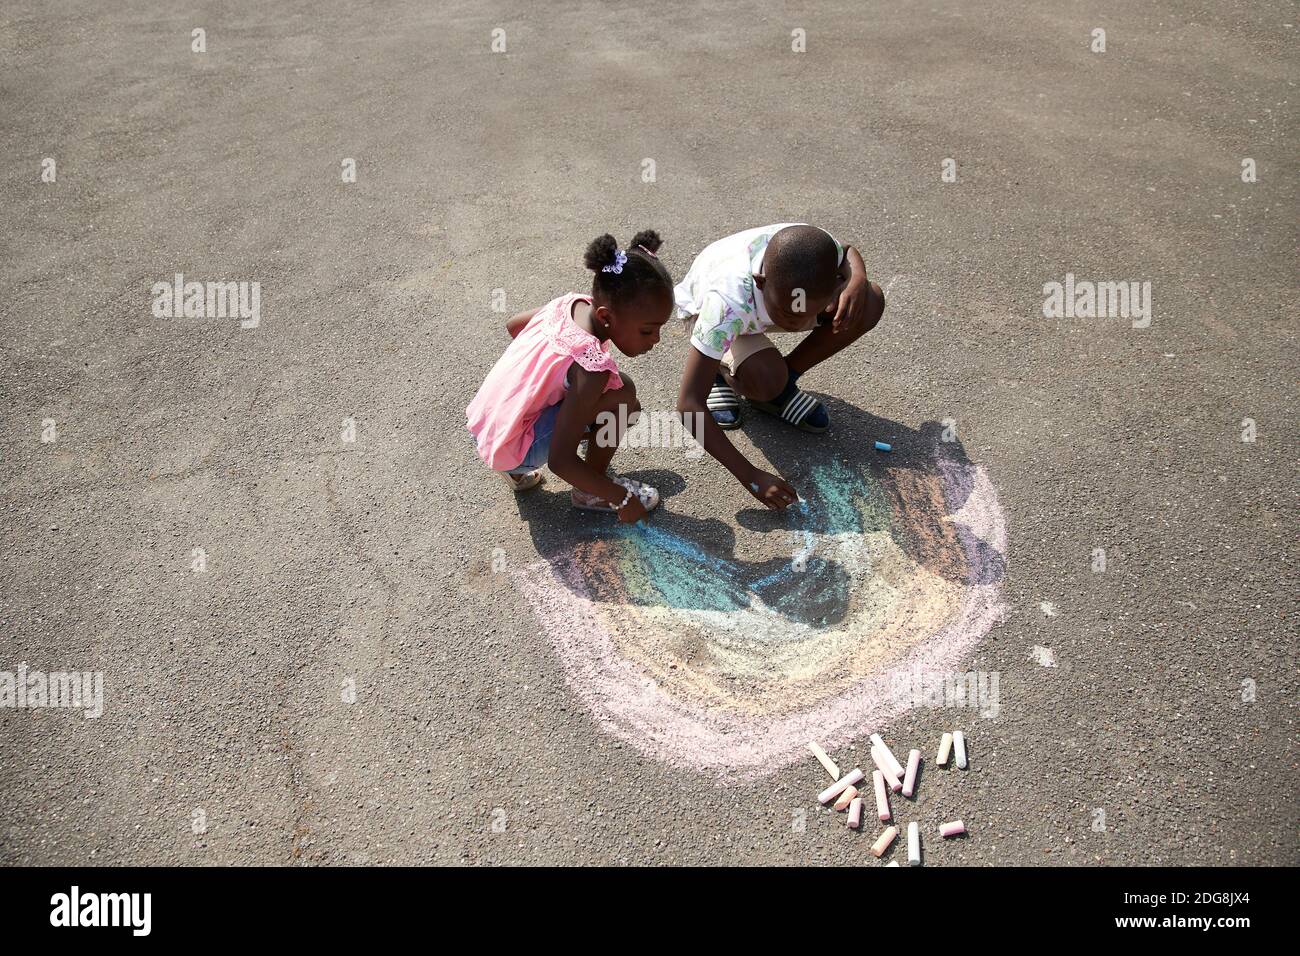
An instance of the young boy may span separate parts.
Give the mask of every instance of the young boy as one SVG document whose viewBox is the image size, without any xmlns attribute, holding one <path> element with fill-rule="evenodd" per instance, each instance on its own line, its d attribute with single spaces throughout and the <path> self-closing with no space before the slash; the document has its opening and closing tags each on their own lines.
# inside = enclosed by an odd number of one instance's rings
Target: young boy
<svg viewBox="0 0 1300 956">
<path fill-rule="evenodd" d="M 740 426 L 740 395 L 753 406 L 808 432 L 825 432 L 830 420 L 822 404 L 796 387 L 799 376 L 852 343 L 879 323 L 885 304 L 879 285 L 868 281 L 861 255 L 816 227 L 804 224 L 780 224 L 745 231 L 714 242 L 699 254 L 685 278 L 675 288 L 676 314 L 693 324 L 691 344 L 679 393 L 678 411 L 703 422 L 705 449 L 728 469 L 762 504 L 780 511 L 799 498 L 794 488 L 780 477 L 755 468 L 722 432 Z M 787 355 L 782 357 L 767 332 L 811 332 Z"/>
</svg>

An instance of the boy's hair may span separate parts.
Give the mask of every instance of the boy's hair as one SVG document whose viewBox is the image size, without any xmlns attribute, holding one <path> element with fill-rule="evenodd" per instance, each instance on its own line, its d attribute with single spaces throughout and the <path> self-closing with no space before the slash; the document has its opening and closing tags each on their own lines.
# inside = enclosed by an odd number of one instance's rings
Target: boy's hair
<svg viewBox="0 0 1300 956">
<path fill-rule="evenodd" d="M 617 307 L 629 303 L 647 292 L 662 289 L 671 294 L 673 284 L 670 274 L 655 254 L 663 242 L 654 230 L 643 230 L 635 235 L 625 250 L 619 250 L 613 235 L 605 234 L 593 240 L 587 248 L 584 259 L 586 267 L 594 272 L 593 297 Z M 627 258 L 619 267 L 618 252 L 623 252 Z M 617 267 L 620 271 L 607 271 L 607 267 Z"/>
<path fill-rule="evenodd" d="M 810 296 L 817 297 L 830 293 L 838 282 L 839 253 L 834 240 L 822 229 L 809 225 L 794 225 L 779 230 L 772 236 L 764 253 L 763 272 L 769 281 L 778 281 L 783 291 L 801 287 Z"/>
</svg>

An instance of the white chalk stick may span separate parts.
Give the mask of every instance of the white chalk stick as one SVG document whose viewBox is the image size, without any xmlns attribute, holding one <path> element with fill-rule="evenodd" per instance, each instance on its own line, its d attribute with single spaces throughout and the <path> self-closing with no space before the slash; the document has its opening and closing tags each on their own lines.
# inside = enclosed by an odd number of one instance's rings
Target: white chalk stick
<svg viewBox="0 0 1300 956">
<path fill-rule="evenodd" d="M 951 733 L 945 732 L 941 739 L 936 759 L 937 766 L 945 766 L 948 761 L 953 741 L 953 737 Z"/>
<path fill-rule="evenodd" d="M 886 865 L 886 867 L 898 867 L 901 865 L 895 860 Z"/>
<path fill-rule="evenodd" d="M 903 766 L 899 763 L 881 737 L 877 734 L 872 734 L 870 737 L 871 742 L 880 748 L 885 759 L 888 763 L 894 775 L 901 780 L 905 772 Z"/>
<path fill-rule="evenodd" d="M 897 827 L 890 825 L 881 835 L 871 849 L 872 854 L 878 858 L 882 856 L 896 837 L 898 831 Z"/>
<path fill-rule="evenodd" d="M 902 787 L 902 795 L 909 798 L 913 796 L 915 789 L 915 784 L 921 756 L 919 750 L 914 749 L 909 752 L 909 758 L 905 776 Z"/>
<path fill-rule="evenodd" d="M 861 825 L 862 808 L 863 800 L 860 796 L 854 798 L 849 805 L 848 821 L 847 821 L 849 828 L 857 830 Z"/>
<path fill-rule="evenodd" d="M 921 855 L 919 829 L 919 824 L 911 821 L 908 825 L 908 862 L 910 866 L 917 866 L 921 865 Z"/>
<path fill-rule="evenodd" d="M 873 761 L 884 776 L 885 780 L 891 791 L 898 792 L 902 789 L 902 783 L 894 773 L 891 765 L 879 746 L 873 744 L 871 752 Z"/>
<path fill-rule="evenodd" d="M 839 780 L 841 776 L 840 771 L 837 765 L 816 742 L 809 742 L 807 746 L 814 756 L 830 775 L 833 780 Z"/>
<path fill-rule="evenodd" d="M 846 789 L 864 779 L 863 771 L 859 767 L 855 769 L 822 792 L 818 798 L 823 805 L 831 802 Z"/>
<path fill-rule="evenodd" d="M 858 789 L 851 785 L 843 791 L 836 800 L 833 806 L 836 811 L 842 811 L 848 808 L 850 804 L 858 795 Z"/>
<path fill-rule="evenodd" d="M 964 735 L 962 731 L 956 731 L 953 735 L 953 744 L 955 763 L 958 768 L 963 770 L 967 769 L 967 754 Z"/>
<path fill-rule="evenodd" d="M 888 821 L 891 815 L 886 792 L 884 775 L 880 770 L 876 770 L 872 773 L 878 816 L 881 821 Z"/>
</svg>

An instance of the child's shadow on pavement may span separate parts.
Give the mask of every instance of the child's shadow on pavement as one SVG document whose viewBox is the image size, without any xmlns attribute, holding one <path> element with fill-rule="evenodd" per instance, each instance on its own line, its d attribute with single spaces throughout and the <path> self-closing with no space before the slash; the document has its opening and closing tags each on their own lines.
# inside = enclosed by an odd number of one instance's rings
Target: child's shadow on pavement
<svg viewBox="0 0 1300 956">
<path fill-rule="evenodd" d="M 519 500 L 520 515 L 527 521 L 539 554 L 551 564 L 555 577 L 581 597 L 601 602 L 707 611 L 733 612 L 752 607 L 754 598 L 789 618 L 816 625 L 837 624 L 847 611 L 848 574 L 838 563 L 811 556 L 796 575 L 787 556 L 752 562 L 735 558 L 735 528 L 720 518 L 699 518 L 663 507 L 652 514 L 643 528 L 621 524 L 614 516 L 583 512 L 583 520 L 575 520 L 567 492 L 530 493 Z M 662 470 L 642 470 L 625 475 L 656 486 L 664 503 L 685 488 L 681 476 Z"/>
<path fill-rule="evenodd" d="M 991 584 L 1003 579 L 1006 556 L 973 535 L 959 533 L 949 518 L 963 508 L 973 490 L 978 469 L 954 434 L 945 440 L 945 425 L 930 420 L 916 429 L 874 414 L 842 400 L 823 398 L 832 420 L 831 429 L 819 435 L 801 432 L 776 418 L 747 407 L 744 429 L 749 439 L 812 506 L 835 510 L 836 499 L 864 489 L 889 511 L 888 529 L 893 540 L 913 561 L 945 579 L 961 584 Z M 781 516 L 757 505 L 738 513 L 737 520 L 745 528 L 759 532 L 780 526 Z M 874 448 L 876 440 L 891 445 L 889 453 Z"/>
<path fill-rule="evenodd" d="M 724 473 L 724 487 L 735 489 L 736 522 L 749 531 L 790 535 L 790 554 L 757 562 L 736 559 L 736 531 L 726 519 L 674 512 L 670 499 L 684 491 L 685 481 L 675 472 L 658 469 L 636 471 L 626 475 L 658 487 L 663 503 L 643 528 L 623 525 L 612 515 L 573 511 L 568 493 L 539 490 L 520 496 L 518 505 L 540 556 L 550 563 L 557 579 L 584 598 L 602 602 L 716 611 L 741 611 L 759 603 L 789 619 L 815 626 L 836 625 L 848 611 L 854 575 L 840 562 L 816 553 L 815 543 L 827 536 L 885 531 L 913 561 L 945 579 L 961 584 L 985 584 L 1001 580 L 1006 563 L 1002 554 L 946 518 L 961 509 L 973 489 L 975 470 L 959 441 L 942 441 L 944 427 L 933 421 L 915 429 L 828 398 L 832 429 L 820 435 L 803 433 L 776 419 L 747 407 L 743 431 L 806 501 L 780 513 L 764 509 Z M 890 442 L 892 452 L 875 451 L 873 441 Z"/>
</svg>

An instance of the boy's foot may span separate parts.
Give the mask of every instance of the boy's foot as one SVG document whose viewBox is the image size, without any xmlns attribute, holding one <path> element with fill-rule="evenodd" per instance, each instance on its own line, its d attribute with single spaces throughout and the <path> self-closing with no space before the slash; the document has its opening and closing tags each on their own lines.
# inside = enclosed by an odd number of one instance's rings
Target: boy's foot
<svg viewBox="0 0 1300 956">
<path fill-rule="evenodd" d="M 829 416 L 824 406 L 814 397 L 797 388 L 797 376 L 791 373 L 784 390 L 776 397 L 768 401 L 761 401 L 750 399 L 750 403 L 760 410 L 776 416 L 802 430 L 814 433 L 825 432 L 829 426 Z"/>
<path fill-rule="evenodd" d="M 716 424 L 724 430 L 736 429 L 740 424 L 740 405 L 738 397 L 735 392 L 722 376 L 718 374 L 708 396 L 706 405 Z"/>
<path fill-rule="evenodd" d="M 521 492 L 534 488 L 542 482 L 543 478 L 542 468 L 516 475 L 506 472 L 501 473 L 507 482 L 515 492 Z"/>
<path fill-rule="evenodd" d="M 614 477 L 613 481 L 632 491 L 639 499 L 647 511 L 653 511 L 661 501 L 656 489 L 646 484 L 622 477 Z M 580 510 L 607 512 L 617 511 L 613 504 L 602 498 L 574 489 L 571 495 L 573 506 Z"/>
</svg>

